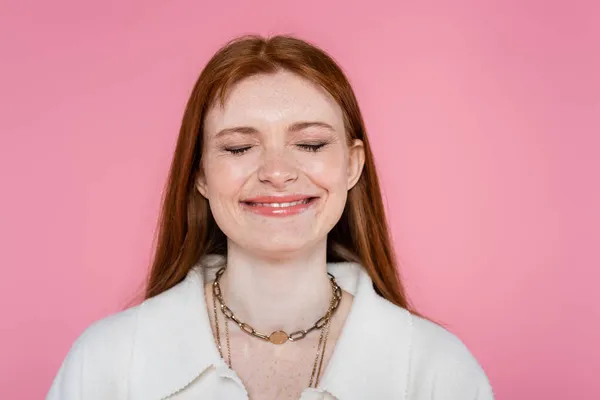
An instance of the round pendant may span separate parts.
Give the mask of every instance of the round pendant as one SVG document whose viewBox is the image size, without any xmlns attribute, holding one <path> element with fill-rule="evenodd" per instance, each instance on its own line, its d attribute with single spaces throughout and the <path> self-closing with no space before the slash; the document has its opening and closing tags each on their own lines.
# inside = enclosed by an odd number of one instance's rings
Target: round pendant
<svg viewBox="0 0 600 400">
<path fill-rule="evenodd" d="M 288 334 L 283 331 L 274 331 L 269 337 L 269 341 L 274 344 L 282 344 L 289 340 Z"/>
</svg>

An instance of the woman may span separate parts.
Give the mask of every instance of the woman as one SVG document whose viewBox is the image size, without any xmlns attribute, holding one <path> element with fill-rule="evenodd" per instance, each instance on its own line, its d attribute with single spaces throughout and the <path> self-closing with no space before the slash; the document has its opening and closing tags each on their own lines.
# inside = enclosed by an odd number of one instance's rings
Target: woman
<svg viewBox="0 0 600 400">
<path fill-rule="evenodd" d="M 253 36 L 236 39 L 217 52 L 200 75 L 187 104 L 163 202 L 156 252 L 147 288 L 146 300 L 140 305 L 95 323 L 77 340 L 60 369 L 48 396 L 49 400 L 96 399 L 336 399 L 340 400 L 389 399 L 485 400 L 494 398 L 483 370 L 458 338 L 439 326 L 417 315 L 410 307 L 398 275 L 383 208 L 378 180 L 361 113 L 349 82 L 334 61 L 322 51 L 299 39 L 281 36 L 267 39 Z"/>
</svg>

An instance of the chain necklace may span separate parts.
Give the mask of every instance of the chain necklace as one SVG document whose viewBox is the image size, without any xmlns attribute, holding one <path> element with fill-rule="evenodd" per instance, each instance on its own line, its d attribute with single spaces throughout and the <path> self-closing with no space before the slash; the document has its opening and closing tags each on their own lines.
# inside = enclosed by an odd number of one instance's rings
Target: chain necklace
<svg viewBox="0 0 600 400">
<path fill-rule="evenodd" d="M 321 373 L 331 320 L 340 303 L 342 296 L 342 291 L 331 274 L 328 274 L 332 287 L 332 298 L 326 315 L 321 318 L 309 329 L 295 332 L 289 335 L 283 331 L 277 331 L 268 336 L 260 333 L 255 330 L 250 326 L 238 320 L 227 306 L 224 304 L 219 284 L 219 280 L 225 269 L 221 268 L 217 273 L 216 279 L 213 283 L 213 305 L 216 342 L 221 359 L 224 359 L 222 348 L 220 331 L 217 308 L 217 301 L 219 302 L 221 311 L 225 317 L 225 331 L 227 351 L 227 364 L 232 369 L 230 339 L 229 334 L 228 321 L 233 320 L 245 333 L 275 344 L 281 344 L 287 341 L 296 341 L 306 337 L 307 334 L 315 330 L 321 330 L 316 355 L 313 366 L 309 383 L 309 387 L 317 387 Z"/>
<path fill-rule="evenodd" d="M 325 327 L 339 306 L 342 295 L 342 291 L 332 274 L 328 274 L 332 288 L 332 297 L 330 307 L 325 315 L 316 321 L 314 325 L 307 329 L 293 332 L 289 335 L 285 332 L 281 330 L 273 332 L 269 335 L 264 334 L 257 331 L 250 325 L 239 320 L 229 308 L 225 305 L 219 281 L 225 270 L 225 266 L 217 272 L 216 277 L 212 285 L 213 293 L 213 297 L 219 302 L 221 310 L 226 317 L 236 323 L 242 331 L 250 335 L 266 341 L 269 341 L 274 344 L 282 344 L 288 341 L 296 341 L 304 338 L 309 333 L 315 330 L 320 330 Z"/>
</svg>

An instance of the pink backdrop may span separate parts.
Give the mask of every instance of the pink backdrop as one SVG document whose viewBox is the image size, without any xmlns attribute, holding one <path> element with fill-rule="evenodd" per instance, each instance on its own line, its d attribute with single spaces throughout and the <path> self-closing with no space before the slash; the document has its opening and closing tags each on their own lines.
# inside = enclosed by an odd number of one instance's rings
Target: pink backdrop
<svg viewBox="0 0 600 400">
<path fill-rule="evenodd" d="M 123 308 L 137 293 L 147 266 L 159 198 L 187 95 L 203 64 L 222 42 L 240 33 L 294 33 L 319 43 L 341 62 L 354 84 L 366 118 L 381 173 L 394 236 L 411 296 L 423 312 L 441 321 L 464 340 L 486 369 L 499 399 L 600 399 L 600 314 L 599 310 L 600 142 L 600 10 L 597 3 L 542 1 L 451 2 L 379 1 L 100 1 L 16 1 L 0 3 L 1 217 L 0 238 L 3 271 L 0 281 L 0 399 L 42 399 L 73 340 L 94 320 Z"/>
</svg>

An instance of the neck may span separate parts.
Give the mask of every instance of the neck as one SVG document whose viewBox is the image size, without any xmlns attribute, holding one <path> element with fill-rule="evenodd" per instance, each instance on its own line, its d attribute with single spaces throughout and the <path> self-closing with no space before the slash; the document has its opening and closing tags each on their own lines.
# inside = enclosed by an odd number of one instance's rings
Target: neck
<svg viewBox="0 0 600 400">
<path fill-rule="evenodd" d="M 288 333 L 309 327 L 325 314 L 329 306 L 332 294 L 331 285 L 327 275 L 326 254 L 326 243 L 304 256 L 276 260 L 263 258 L 249 253 L 233 244 L 228 244 L 227 268 L 220 282 L 224 300 L 227 305 L 240 320 L 250 325 L 257 330 L 267 335 L 277 330 L 282 330 Z"/>
</svg>

